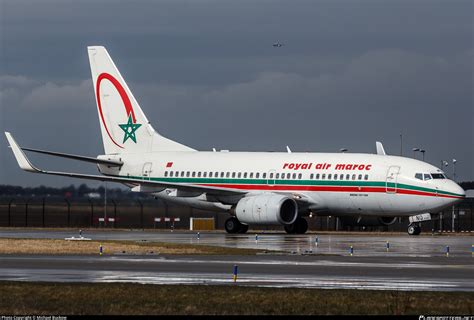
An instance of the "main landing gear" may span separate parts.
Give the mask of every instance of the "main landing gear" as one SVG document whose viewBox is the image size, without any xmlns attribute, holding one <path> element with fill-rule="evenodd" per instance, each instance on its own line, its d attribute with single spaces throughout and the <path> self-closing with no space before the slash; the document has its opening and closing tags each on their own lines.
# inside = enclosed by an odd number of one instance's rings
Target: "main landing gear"
<svg viewBox="0 0 474 320">
<path fill-rule="evenodd" d="M 234 217 L 230 217 L 232 218 L 227 219 L 225 223 L 225 229 L 227 232 L 232 234 L 239 233 L 243 234 L 247 232 L 248 230 L 248 225 L 243 225 L 245 224 L 240 223 L 238 219 Z"/>
<path fill-rule="evenodd" d="M 296 219 L 296 220 L 293 224 L 284 226 L 285 231 L 289 234 L 305 234 L 308 228 L 308 224 L 306 220 L 304 218 L 300 217 Z"/>
<path fill-rule="evenodd" d="M 408 234 L 411 235 L 419 235 L 421 232 L 421 225 L 418 223 L 413 223 L 408 226 Z"/>
</svg>

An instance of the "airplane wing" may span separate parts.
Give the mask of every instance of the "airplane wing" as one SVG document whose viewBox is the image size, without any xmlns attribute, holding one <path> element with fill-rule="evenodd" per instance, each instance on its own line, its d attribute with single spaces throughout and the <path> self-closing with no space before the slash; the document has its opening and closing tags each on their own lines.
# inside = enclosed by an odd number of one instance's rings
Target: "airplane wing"
<svg viewBox="0 0 474 320">
<path fill-rule="evenodd" d="M 199 191 L 214 195 L 219 195 L 223 196 L 228 195 L 243 195 L 247 193 L 247 191 L 217 187 L 165 182 L 159 181 L 152 181 L 144 179 L 140 179 L 118 176 L 93 175 L 87 174 L 74 173 L 42 170 L 33 165 L 26 156 L 13 137 L 9 132 L 4 132 L 16 159 L 21 169 L 29 172 L 77 178 L 92 180 L 115 182 L 129 185 L 142 186 L 149 190 L 157 189 L 161 188 L 164 189 L 168 188 L 177 189 L 194 192 Z"/>
</svg>

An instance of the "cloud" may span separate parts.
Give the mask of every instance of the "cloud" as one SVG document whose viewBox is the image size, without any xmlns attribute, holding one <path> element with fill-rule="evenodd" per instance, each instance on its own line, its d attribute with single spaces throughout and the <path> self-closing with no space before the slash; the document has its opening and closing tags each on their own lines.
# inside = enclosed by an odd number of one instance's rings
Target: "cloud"
<svg viewBox="0 0 474 320">
<path fill-rule="evenodd" d="M 4 109 L 22 109 L 21 113 L 27 110 L 41 109 L 45 110 L 59 108 L 77 108 L 90 107 L 94 102 L 92 84 L 91 80 L 84 80 L 71 83 L 62 83 L 44 82 L 24 76 L 4 75 L 0 75 L 0 99 Z"/>
<path fill-rule="evenodd" d="M 52 108 L 67 108 L 74 107 L 79 108 L 90 107 L 93 101 L 93 89 L 91 80 L 84 80 L 77 83 L 71 84 L 58 84 L 49 82 L 33 88 L 24 98 L 21 102 L 21 106 L 26 109 L 31 108 L 49 109 Z"/>
</svg>

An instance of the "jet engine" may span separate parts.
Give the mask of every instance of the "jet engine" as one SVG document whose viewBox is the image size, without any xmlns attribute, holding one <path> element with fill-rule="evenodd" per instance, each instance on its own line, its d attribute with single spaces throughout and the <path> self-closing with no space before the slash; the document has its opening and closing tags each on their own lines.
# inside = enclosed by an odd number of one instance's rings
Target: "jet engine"
<svg viewBox="0 0 474 320">
<path fill-rule="evenodd" d="M 298 216 L 298 209 L 296 201 L 284 195 L 272 194 L 264 194 L 262 195 L 250 196 L 242 198 L 237 204 L 235 208 L 235 215 L 240 222 L 246 224 L 258 224 L 289 225 L 295 222 Z"/>
</svg>

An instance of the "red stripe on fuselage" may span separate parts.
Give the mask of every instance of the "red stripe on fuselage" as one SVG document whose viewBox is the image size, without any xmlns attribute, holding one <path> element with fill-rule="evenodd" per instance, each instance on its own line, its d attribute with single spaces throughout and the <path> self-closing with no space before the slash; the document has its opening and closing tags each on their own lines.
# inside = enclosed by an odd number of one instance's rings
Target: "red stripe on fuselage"
<svg viewBox="0 0 474 320">
<path fill-rule="evenodd" d="M 334 192 L 353 192 L 362 193 L 366 192 L 379 193 L 386 193 L 387 189 L 384 187 L 370 187 L 346 186 L 348 187 L 340 186 L 311 186 L 297 185 L 299 186 L 291 185 L 257 185 L 235 184 L 198 184 L 204 186 L 209 186 L 233 189 L 247 190 L 284 191 L 295 191 Z M 397 188 L 395 193 L 400 194 L 427 196 L 462 199 L 463 197 L 440 194 L 420 191 Z M 394 190 L 393 188 L 389 188 L 389 190 Z"/>
</svg>

